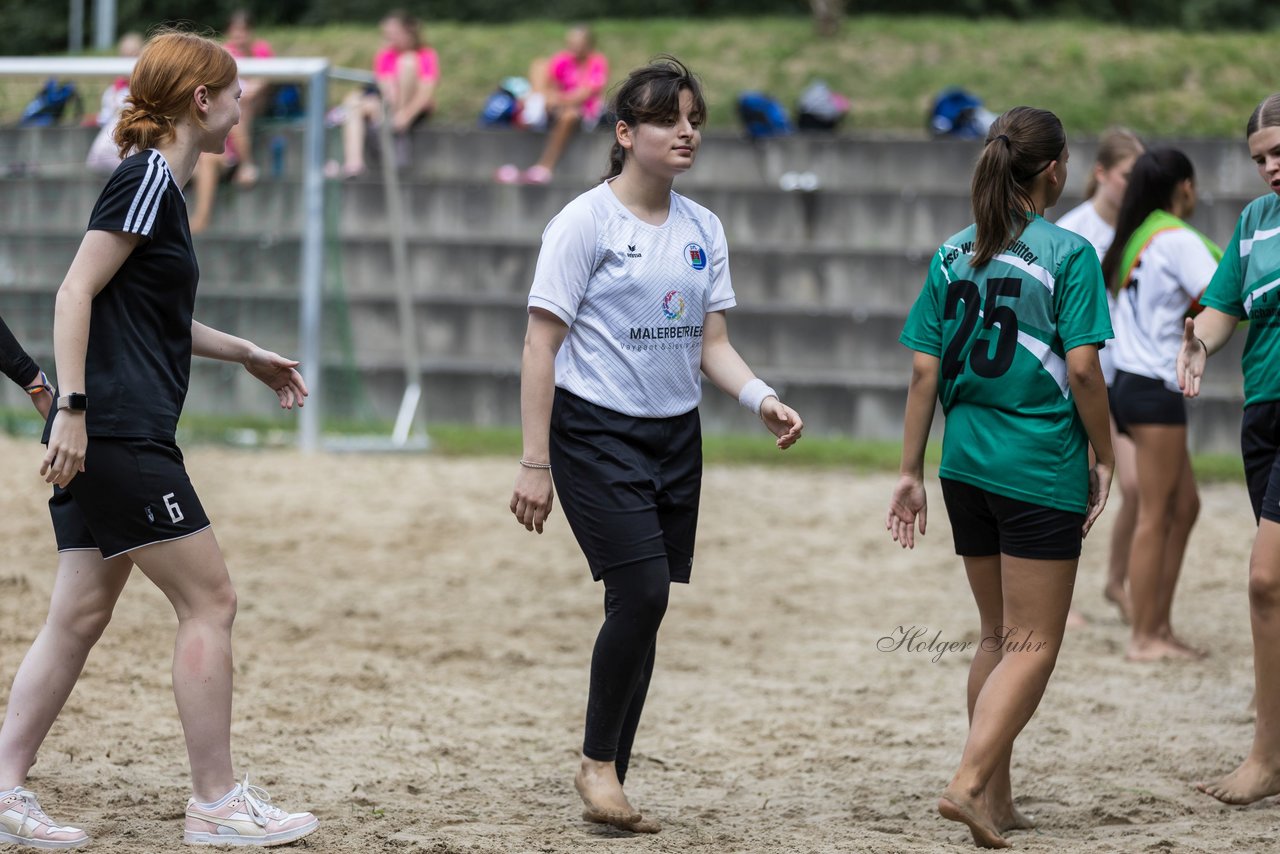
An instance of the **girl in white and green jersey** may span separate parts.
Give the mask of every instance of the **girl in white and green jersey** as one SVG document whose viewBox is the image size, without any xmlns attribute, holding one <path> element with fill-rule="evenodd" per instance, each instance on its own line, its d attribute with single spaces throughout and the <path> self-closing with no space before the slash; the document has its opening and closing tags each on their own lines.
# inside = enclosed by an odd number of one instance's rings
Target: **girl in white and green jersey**
<svg viewBox="0 0 1280 854">
<path fill-rule="evenodd" d="M 1280 793 L 1280 368 L 1280 218 L 1280 94 L 1274 94 L 1260 104 L 1247 123 L 1247 145 L 1269 192 L 1246 206 L 1218 268 L 1201 300 L 1205 309 L 1193 322 L 1187 319 L 1177 366 L 1179 384 L 1187 397 L 1197 396 L 1207 357 L 1224 347 L 1242 319 L 1250 323 L 1242 359 L 1245 398 L 1241 442 L 1248 488 L 1258 529 L 1249 564 L 1249 590 L 1256 688 L 1256 728 L 1251 752 L 1236 770 L 1214 782 L 1197 784 L 1200 790 L 1226 803 L 1247 804 Z"/>
<path fill-rule="evenodd" d="M 1056 661 L 1070 604 L 1083 537 L 1104 507 L 1114 463 L 1105 384 L 1097 347 L 1113 336 L 1097 254 L 1087 239 L 1045 221 L 1043 212 L 1057 202 L 1066 179 L 1068 154 L 1063 126 L 1051 112 L 1020 106 L 1002 115 L 991 127 L 971 185 L 976 223 L 943 242 L 899 340 L 916 352 L 905 417 L 901 478 L 891 497 L 886 523 L 894 539 L 909 548 L 925 529 L 924 450 L 937 398 L 947 415 L 940 478 L 958 555 L 962 556 L 979 613 L 982 635 L 968 677 L 969 734 L 959 768 L 937 803 L 943 817 L 966 824 L 980 847 L 1008 847 L 1004 832 L 1032 825 L 1014 808 L 1008 767 L 1014 740 L 1035 712 Z M 1090 468 L 1089 444 L 1097 462 Z"/>
</svg>

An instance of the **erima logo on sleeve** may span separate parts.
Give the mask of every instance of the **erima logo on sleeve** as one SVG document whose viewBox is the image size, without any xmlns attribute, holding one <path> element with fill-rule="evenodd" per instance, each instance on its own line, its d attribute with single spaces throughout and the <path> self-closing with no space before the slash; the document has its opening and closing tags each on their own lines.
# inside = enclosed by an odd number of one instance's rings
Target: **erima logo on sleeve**
<svg viewBox="0 0 1280 854">
<path fill-rule="evenodd" d="M 637 245 L 627 244 L 627 257 L 632 258 L 642 258 L 642 253 L 637 250 Z"/>
</svg>

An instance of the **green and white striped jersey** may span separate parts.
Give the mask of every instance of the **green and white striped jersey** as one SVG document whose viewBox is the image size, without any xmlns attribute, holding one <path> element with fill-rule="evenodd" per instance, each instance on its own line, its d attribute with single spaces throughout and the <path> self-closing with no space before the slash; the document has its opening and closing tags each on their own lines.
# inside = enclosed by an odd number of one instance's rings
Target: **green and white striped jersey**
<svg viewBox="0 0 1280 854">
<path fill-rule="evenodd" d="M 1251 202 L 1243 211 L 1231 240 L 1201 301 L 1203 305 L 1250 321 L 1242 358 L 1246 405 L 1280 400 L 1280 196 L 1270 193 Z"/>
<path fill-rule="evenodd" d="M 1087 437 L 1075 407 L 1068 381 L 1065 353 L 1076 346 L 1101 344 L 1113 336 L 1097 252 L 1086 239 L 1037 217 L 1028 223 L 1021 237 L 978 271 L 971 264 L 976 228 L 972 225 L 945 242 L 935 255 L 924 286 L 911 311 L 899 341 L 914 350 L 940 358 L 939 395 L 946 417 L 941 475 L 1012 498 L 1067 511 L 1084 512 L 1088 497 Z"/>
</svg>

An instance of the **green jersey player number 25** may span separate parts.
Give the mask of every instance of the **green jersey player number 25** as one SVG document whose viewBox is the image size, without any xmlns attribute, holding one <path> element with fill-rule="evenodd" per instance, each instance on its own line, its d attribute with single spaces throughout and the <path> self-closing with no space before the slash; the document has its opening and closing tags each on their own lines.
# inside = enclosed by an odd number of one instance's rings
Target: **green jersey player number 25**
<svg viewBox="0 0 1280 854">
<path fill-rule="evenodd" d="M 1004 375 L 1012 364 L 1018 337 L 1017 316 L 1012 306 L 996 303 L 999 297 L 1020 297 L 1022 280 L 1011 277 L 999 277 L 988 279 L 985 305 L 977 284 L 969 280 L 953 281 L 947 288 L 944 319 L 955 320 L 961 303 L 964 307 L 959 326 L 943 354 L 941 370 L 944 378 L 953 379 L 964 370 L 964 349 L 980 319 L 983 329 L 989 330 L 1000 324 L 993 357 L 988 346 L 974 346 L 970 354 L 969 361 L 974 371 L 981 377 L 994 379 Z"/>
</svg>

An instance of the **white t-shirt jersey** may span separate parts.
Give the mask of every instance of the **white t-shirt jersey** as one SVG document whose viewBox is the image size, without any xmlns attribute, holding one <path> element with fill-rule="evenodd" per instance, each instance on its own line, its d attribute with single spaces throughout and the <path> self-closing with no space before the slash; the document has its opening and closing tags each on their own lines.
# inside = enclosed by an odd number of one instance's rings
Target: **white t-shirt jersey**
<svg viewBox="0 0 1280 854">
<path fill-rule="evenodd" d="M 1187 229 L 1178 228 L 1156 234 L 1139 257 L 1129 281 L 1118 295 L 1112 319 L 1116 334 L 1114 345 L 1115 364 L 1119 370 L 1161 380 L 1170 391 L 1177 392 L 1176 361 L 1183 334 L 1184 318 L 1191 302 L 1203 293 L 1217 268 L 1217 263 L 1200 237 Z"/>
<path fill-rule="evenodd" d="M 1094 246 L 1100 262 L 1113 242 L 1115 230 L 1097 212 L 1091 200 L 1086 200 L 1057 220 L 1056 224 L 1085 238 Z M 1110 343 L 1099 350 L 1099 357 L 1106 384 L 1112 386 L 1116 370 L 1114 362 L 1114 345 Z M 1110 313 L 1114 319 L 1116 309 L 1115 299 L 1108 288 L 1107 296 Z"/>
<path fill-rule="evenodd" d="M 527 306 L 552 312 L 570 327 L 555 361 L 556 385 L 597 405 L 634 417 L 670 417 L 694 410 L 701 398 L 700 368 L 705 314 L 736 305 L 729 272 L 727 243 L 720 220 L 710 211 L 672 191 L 668 221 L 657 227 L 639 220 L 622 204 L 606 181 L 571 201 L 546 227 Z"/>
</svg>

